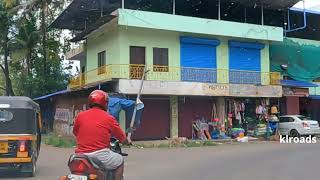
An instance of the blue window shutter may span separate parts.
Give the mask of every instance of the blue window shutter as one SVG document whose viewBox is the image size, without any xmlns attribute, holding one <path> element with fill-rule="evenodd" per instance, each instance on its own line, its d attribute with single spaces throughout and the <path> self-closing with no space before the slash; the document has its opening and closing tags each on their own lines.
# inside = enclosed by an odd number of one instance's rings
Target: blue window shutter
<svg viewBox="0 0 320 180">
<path fill-rule="evenodd" d="M 181 66 L 184 67 L 204 68 L 216 68 L 216 48 L 217 47 L 208 45 L 192 44 L 185 43 L 181 44 Z"/>
<path fill-rule="evenodd" d="M 229 41 L 229 81 L 230 83 L 241 84 L 260 84 L 261 82 L 261 49 L 263 49 L 265 44 L 244 42 L 233 41 Z"/>
<path fill-rule="evenodd" d="M 261 71 L 261 57 L 260 50 L 255 49 L 251 49 L 234 47 L 230 47 L 229 50 L 229 69 L 234 70 L 238 70 L 257 71 Z"/>
<path fill-rule="evenodd" d="M 219 45 L 220 41 L 212 39 L 206 39 L 187 37 L 180 37 L 181 43 L 181 78 L 183 81 L 206 82 L 216 82 L 216 46 Z"/>
</svg>

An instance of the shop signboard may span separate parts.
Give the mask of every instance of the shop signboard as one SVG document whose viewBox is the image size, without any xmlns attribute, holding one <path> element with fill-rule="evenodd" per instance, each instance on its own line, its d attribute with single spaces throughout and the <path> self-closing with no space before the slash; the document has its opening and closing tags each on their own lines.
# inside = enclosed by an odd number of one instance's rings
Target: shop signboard
<svg viewBox="0 0 320 180">
<path fill-rule="evenodd" d="M 304 97 L 308 97 L 309 95 L 309 89 L 305 88 L 298 88 L 288 87 L 284 87 L 283 90 L 283 96 L 289 96 Z"/>
<path fill-rule="evenodd" d="M 181 96 L 185 95 L 190 96 L 222 96 L 245 97 L 282 97 L 282 86 L 258 86 L 254 85 L 234 84 L 212 84 L 208 83 L 188 82 L 161 81 L 145 81 L 143 87 L 142 94 L 147 95 L 174 95 Z M 141 81 L 137 80 L 126 80 L 122 79 L 119 80 L 118 89 L 119 92 L 125 94 L 137 94 L 139 86 Z"/>
<path fill-rule="evenodd" d="M 225 84 L 203 84 L 202 87 L 203 93 L 207 95 L 214 96 L 228 96 L 229 92 L 230 88 L 229 90 L 229 85 Z"/>
<path fill-rule="evenodd" d="M 261 86 L 253 85 L 235 84 L 230 84 L 230 91 L 229 96 L 240 97 L 281 97 L 282 95 L 282 87 L 280 86 Z"/>
</svg>

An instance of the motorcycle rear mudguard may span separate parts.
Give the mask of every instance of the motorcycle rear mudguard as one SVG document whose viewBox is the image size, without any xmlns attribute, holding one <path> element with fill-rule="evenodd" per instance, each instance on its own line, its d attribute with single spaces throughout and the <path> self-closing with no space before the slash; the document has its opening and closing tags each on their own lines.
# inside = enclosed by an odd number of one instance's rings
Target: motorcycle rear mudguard
<svg viewBox="0 0 320 180">
<path fill-rule="evenodd" d="M 114 180 L 114 173 L 111 171 L 110 170 L 107 174 L 106 180 Z M 122 177 L 122 180 L 124 180 L 124 177 Z"/>
<path fill-rule="evenodd" d="M 106 180 L 114 180 L 114 173 L 111 171 L 110 170 L 107 174 Z"/>
</svg>

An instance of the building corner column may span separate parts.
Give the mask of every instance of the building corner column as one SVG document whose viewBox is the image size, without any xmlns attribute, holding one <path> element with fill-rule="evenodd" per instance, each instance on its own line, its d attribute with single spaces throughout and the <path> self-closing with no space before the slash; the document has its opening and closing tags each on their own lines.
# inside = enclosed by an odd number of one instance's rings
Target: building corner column
<svg viewBox="0 0 320 180">
<path fill-rule="evenodd" d="M 225 108 L 225 98 L 223 97 L 217 97 L 217 116 L 219 119 L 222 126 L 223 124 L 223 128 L 224 130 L 226 112 L 224 111 L 226 111 Z"/>
<path fill-rule="evenodd" d="M 170 138 L 177 138 L 179 136 L 178 133 L 178 127 L 179 129 L 178 124 L 178 96 L 170 96 Z"/>
</svg>

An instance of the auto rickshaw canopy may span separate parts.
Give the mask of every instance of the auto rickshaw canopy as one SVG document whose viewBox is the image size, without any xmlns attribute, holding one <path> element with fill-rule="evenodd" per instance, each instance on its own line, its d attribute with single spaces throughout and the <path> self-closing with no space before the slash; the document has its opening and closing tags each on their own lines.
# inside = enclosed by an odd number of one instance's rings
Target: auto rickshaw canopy
<svg viewBox="0 0 320 180">
<path fill-rule="evenodd" d="M 40 111 L 40 106 L 31 99 L 27 97 L 17 96 L 0 96 L 0 109 L 5 108 L 10 109 L 8 108 L 15 109 L 30 109 L 38 111 Z"/>
<path fill-rule="evenodd" d="M 0 96 L 0 134 L 35 134 L 40 130 L 39 117 L 40 109 L 39 105 L 27 97 L 10 97 Z"/>
</svg>

